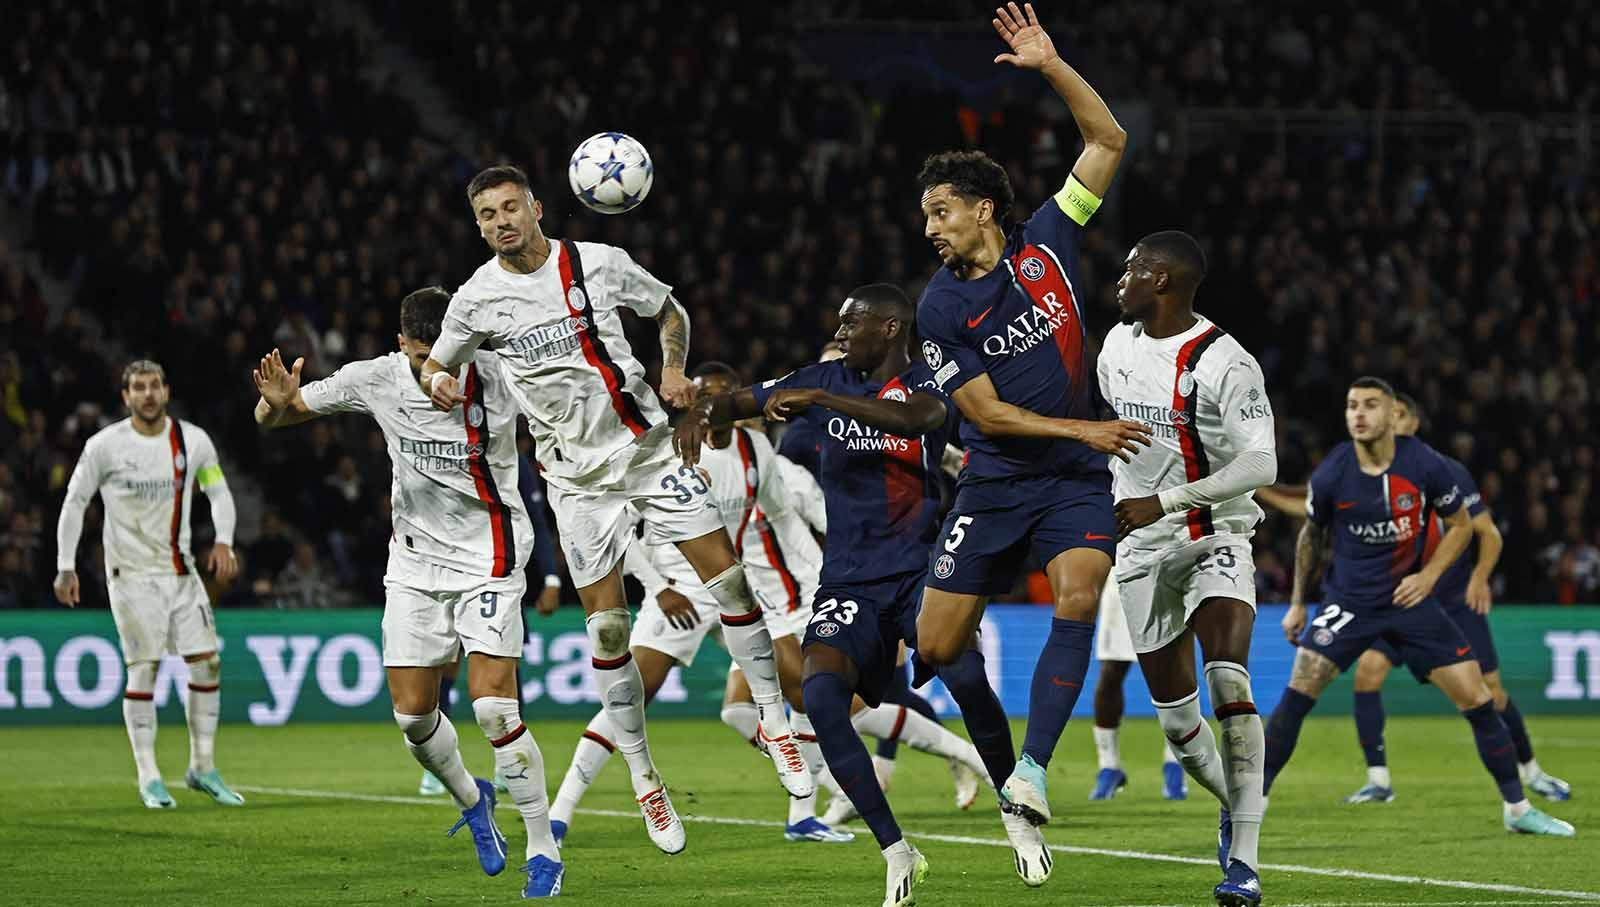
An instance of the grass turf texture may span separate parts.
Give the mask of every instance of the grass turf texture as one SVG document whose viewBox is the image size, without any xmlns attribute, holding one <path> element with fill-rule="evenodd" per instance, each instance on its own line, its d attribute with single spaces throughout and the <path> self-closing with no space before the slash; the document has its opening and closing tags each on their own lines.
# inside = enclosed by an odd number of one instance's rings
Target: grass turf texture
<svg viewBox="0 0 1600 907">
<path fill-rule="evenodd" d="M 507 872 L 491 880 L 478 870 L 468 836 L 443 837 L 457 813 L 447 802 L 373 802 L 250 792 L 242 809 L 226 809 L 182 787 L 188 742 L 182 724 L 168 721 L 159 732 L 159 760 L 179 808 L 153 812 L 139 806 L 125 734 L 121 727 L 9 728 L 0 734 L 0 858 L 8 904 L 451 904 L 512 901 L 520 895 L 524 836 L 518 815 L 503 796 L 498 817 L 511 843 Z M 1502 831 L 1495 789 L 1477 760 L 1468 728 L 1455 717 L 1391 719 L 1387 739 L 1399 799 L 1386 805 L 1342 806 L 1338 801 L 1364 780 L 1349 718 L 1313 718 L 1273 795 L 1262 845 L 1263 862 L 1592 893 L 1600 901 L 1594 840 L 1600 826 L 1600 720 L 1533 716 L 1529 721 L 1542 765 L 1573 783 L 1578 798 L 1550 810 L 1579 826 L 1575 841 L 1517 836 Z M 681 814 L 772 822 L 773 828 L 688 822 L 688 851 L 669 859 L 648 844 L 619 759 L 613 759 L 582 806 L 628 813 L 626 817 L 579 814 L 567 841 L 564 899 L 593 904 L 877 904 L 882 897 L 883 863 L 864 826 L 850 845 L 789 844 L 780 835 L 787 804 L 769 764 L 716 722 L 659 720 L 649 725 L 654 750 Z M 919 904 L 1208 905 L 1218 868 L 1152 859 L 1058 852 L 1052 881 L 1031 891 L 1017 880 L 1006 848 L 916 838 L 917 832 L 1003 841 L 992 793 L 966 813 L 955 812 L 944 763 L 903 747 L 889 796 L 903 826 L 933 866 Z M 1071 724 L 1049 774 L 1055 819 L 1045 832 L 1050 844 L 1213 859 L 1217 805 L 1194 784 L 1187 803 L 1161 801 L 1159 731 L 1152 720 L 1125 723 L 1121 744 L 1132 784 L 1112 802 L 1086 803 L 1095 768 L 1088 721 Z M 397 730 L 385 724 L 307 724 L 276 728 L 222 727 L 218 742 L 219 767 L 232 785 L 414 798 L 420 770 L 404 751 Z M 1532 904 L 1579 902 L 1554 896 L 1267 870 L 1262 879 L 1269 905 Z M 572 722 L 536 726 L 553 796 L 581 728 Z M 469 768 L 491 773 L 490 751 L 469 720 L 458 723 Z"/>
</svg>

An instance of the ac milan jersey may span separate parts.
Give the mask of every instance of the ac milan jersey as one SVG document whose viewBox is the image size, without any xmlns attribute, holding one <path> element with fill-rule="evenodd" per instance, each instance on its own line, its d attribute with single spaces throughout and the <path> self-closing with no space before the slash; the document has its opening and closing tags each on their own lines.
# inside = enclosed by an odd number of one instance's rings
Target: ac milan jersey
<svg viewBox="0 0 1600 907">
<path fill-rule="evenodd" d="M 197 486 L 210 497 L 217 542 L 232 546 L 234 529 L 234 509 L 213 442 L 205 431 L 194 424 L 168 416 L 166 426 L 157 435 L 141 435 L 128 418 L 115 423 L 89 437 L 70 479 L 57 527 L 57 569 L 74 571 L 84 512 L 96 492 L 101 496 L 104 509 L 102 540 L 105 569 L 131 575 L 187 575 L 195 570 L 190 548 L 190 518 Z"/>
<path fill-rule="evenodd" d="M 472 356 L 460 375 L 464 404 L 448 413 L 438 411 L 421 390 L 405 354 L 397 353 L 347 364 L 328 377 L 303 387 L 302 400 L 313 413 L 364 413 L 372 416 L 382 430 L 392 467 L 392 522 L 389 569 L 390 577 L 406 576 L 417 562 L 440 565 L 475 576 L 510 577 L 526 565 L 533 545 L 533 531 L 518 485 L 518 460 L 515 431 L 517 408 L 497 357 L 485 352 Z"/>
<path fill-rule="evenodd" d="M 1464 607 L 1467 588 L 1478 557 L 1477 537 L 1475 532 L 1465 551 L 1439 578 L 1433 593 L 1445 607 Z M 1461 504 L 1467 509 L 1469 518 L 1474 518 L 1486 510 L 1481 494 L 1467 468 L 1457 460 L 1444 454 L 1439 454 L 1461 494 Z M 1437 544 L 1446 529 L 1436 512 L 1429 521 L 1424 563 L 1433 556 Z"/>
<path fill-rule="evenodd" d="M 1442 457 L 1428 445 L 1412 437 L 1396 437 L 1393 461 L 1381 475 L 1367 475 L 1360 467 L 1353 442 L 1345 441 L 1328 454 L 1312 475 L 1307 498 L 1307 517 L 1317 526 L 1332 529 L 1332 553 L 1324 584 L 1324 600 L 1351 607 L 1380 608 L 1392 606 L 1392 596 L 1400 580 L 1422 566 L 1429 509 L 1446 517 L 1462 507 L 1460 491 Z"/>
<path fill-rule="evenodd" d="M 1151 447 L 1140 447 L 1130 462 L 1112 461 L 1115 499 L 1150 496 L 1209 476 L 1246 450 L 1275 451 L 1274 422 L 1258 363 L 1238 342 L 1201 316 L 1191 329 L 1169 338 L 1149 338 L 1141 325 L 1118 325 L 1108 333 L 1096 365 L 1100 392 L 1120 418 L 1143 423 L 1152 430 Z M 1158 548 L 1185 544 L 1215 532 L 1248 533 L 1263 517 L 1249 492 L 1215 505 L 1172 514 L 1132 533 L 1124 543 L 1136 548 Z"/>
<path fill-rule="evenodd" d="M 527 417 L 546 480 L 555 483 L 592 473 L 650 430 L 669 431 L 664 413 L 628 343 L 618 308 L 628 308 L 645 317 L 657 316 L 671 289 L 635 263 L 623 250 L 605 244 L 551 240 L 551 254 L 542 266 L 528 275 L 506 271 L 496 257 L 480 267 L 454 294 L 431 356 L 451 368 L 466 362 L 479 347 L 499 354 L 510 381 L 510 391 Z"/>
<path fill-rule="evenodd" d="M 870 582 L 925 569 L 929 550 L 937 534 L 940 497 L 938 472 L 950 429 L 950 418 L 940 428 L 915 438 L 896 437 L 824 407 L 810 407 L 793 419 L 812 422 L 821 447 L 819 481 L 824 493 L 828 528 L 821 575 L 823 585 Z M 807 366 L 782 378 L 761 383 L 752 388 L 758 406 L 764 406 L 774 391 L 785 388 L 818 388 L 838 395 L 903 400 L 914 392 L 938 395 L 952 413 L 953 406 L 939 389 L 927 364 L 914 361 L 907 370 L 887 383 L 877 383 L 840 360 Z"/>
<path fill-rule="evenodd" d="M 978 279 L 960 280 L 947 268 L 935 274 L 920 298 L 916 319 L 925 358 L 940 388 L 950 395 L 981 373 L 988 375 L 1000 400 L 1046 417 L 1091 420 L 1097 418 L 1093 410 L 1092 383 L 1085 353 L 1086 335 L 1077 277 L 1077 257 L 1081 223 L 1065 213 L 1057 196 L 1043 204 L 1026 223 L 1012 229 L 996 268 Z M 1042 474 L 1078 476 L 1107 472 L 1107 456 L 1075 440 L 987 436 L 968 420 L 960 425 L 960 441 L 968 456 L 962 477 L 982 478 Z"/>
<path fill-rule="evenodd" d="M 721 449 L 703 445 L 699 465 L 708 480 L 711 497 L 722 518 L 751 587 L 766 608 L 784 613 L 810 606 L 817 590 L 822 554 L 803 515 L 810 509 L 799 498 L 808 494 L 821 494 L 815 485 L 792 488 L 769 441 L 761 433 L 735 427 L 729 445 Z M 643 554 L 655 571 L 679 584 L 699 584 L 698 576 L 674 544 L 649 546 Z M 645 547 L 641 541 L 631 547 Z"/>
</svg>

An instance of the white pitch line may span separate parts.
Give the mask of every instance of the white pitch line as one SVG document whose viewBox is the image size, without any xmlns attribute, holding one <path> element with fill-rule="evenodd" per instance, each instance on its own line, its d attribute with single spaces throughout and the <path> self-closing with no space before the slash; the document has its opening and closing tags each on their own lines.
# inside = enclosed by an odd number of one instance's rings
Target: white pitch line
<svg viewBox="0 0 1600 907">
<path fill-rule="evenodd" d="M 1264 870 L 1488 892 L 1555 897 L 1578 901 L 1600 902 L 1600 892 L 1536 888 L 1498 883 L 1488 883 L 1343 869 L 1267 863 L 1260 866 Z M 450 801 L 412 796 L 366 794 L 286 788 L 243 786 L 235 785 L 235 789 L 243 792 L 296 797 L 421 805 L 440 805 Z M 1208 866 L 1215 866 L 1215 860 L 1149 852 L 1052 844 L 1048 848 L 1054 852 Z M 908 837 L 945 843 L 1003 847 L 1011 846 L 1005 840 L 904 830 Z M 732 817 L 702 816 L 685 813 L 680 817 L 686 822 L 748 827 L 785 828 L 782 822 Z M 600 817 L 638 819 L 638 812 L 579 808 L 576 813 Z M 1492 901 L 1483 904 L 1506 904 L 1522 902 Z M 1359 902 L 1358 907 L 1373 907 L 1372 902 Z M 1333 907 L 1326 903 L 1300 907 Z"/>
</svg>

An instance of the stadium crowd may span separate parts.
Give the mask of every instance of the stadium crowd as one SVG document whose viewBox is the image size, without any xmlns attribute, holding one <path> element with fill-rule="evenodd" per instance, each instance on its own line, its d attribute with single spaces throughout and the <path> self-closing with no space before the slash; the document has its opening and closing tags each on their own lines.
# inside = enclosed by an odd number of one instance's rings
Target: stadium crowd
<svg viewBox="0 0 1600 907">
<path fill-rule="evenodd" d="M 471 161 L 426 139 L 408 102 L 362 75 L 375 50 L 309 3 L 228 2 L 197 11 L 171 1 L 133 18 L 106 4 L 45 4 L 23 14 L 0 71 L 0 206 L 26 223 L 42 274 L 18 248 L 0 248 L 0 606 L 50 605 L 55 510 L 83 439 L 121 413 L 116 380 L 125 359 L 147 355 L 166 365 L 177 412 L 211 431 L 237 485 L 259 483 L 262 515 L 240 535 L 246 573 L 222 603 L 303 607 L 378 600 L 388 527 L 388 466 L 380 435 L 367 421 L 339 420 L 264 438 L 251 421 L 250 364 L 273 345 L 305 359 L 308 377 L 393 348 L 398 299 L 416 286 L 460 283 L 485 256 L 460 194 L 476 163 L 505 157 L 529 170 L 552 234 L 616 243 L 677 288 L 694 321 L 692 358 L 729 360 L 750 379 L 780 374 L 816 355 L 850 286 L 887 279 L 916 292 L 934 267 L 911 185 L 922 155 L 943 147 L 976 143 L 1011 170 L 1022 212 L 1055 191 L 1077 134 L 1062 109 L 1045 113 L 1026 95 L 982 105 L 935 89 L 877 96 L 805 58 L 807 27 L 820 17 L 878 13 L 887 3 L 837 3 L 730 13 L 714 3 L 622 3 L 609 27 L 634 36 L 626 45 L 581 41 L 578 9 L 493 2 L 372 3 L 377 19 L 434 64 L 432 74 L 484 133 Z M 1595 488 L 1596 386 L 1600 386 L 1600 193 L 1577 149 L 1551 143 L 1500 147 L 1482 159 L 1348 138 L 1299 154 L 1239 135 L 1191 148 L 1171 140 L 1169 118 L 1182 106 L 1506 110 L 1515 103 L 1452 51 L 1437 68 L 1362 65 L 1368 59 L 1414 60 L 1417 3 L 1363 4 L 1347 19 L 1218 1 L 1186 5 L 1158 24 L 1146 3 L 1100 13 L 1078 42 L 1108 72 L 1109 95 L 1150 101 L 1156 134 L 1133 152 L 1084 248 L 1091 331 L 1104 333 L 1127 245 L 1148 230 L 1180 226 L 1206 241 L 1211 265 L 1199 306 L 1256 353 L 1266 371 L 1279 427 L 1280 477 L 1296 482 L 1343 436 L 1342 387 L 1358 373 L 1386 375 L 1425 404 L 1428 439 L 1472 468 L 1507 538 L 1496 593 L 1507 601 L 1600 602 L 1600 489 Z M 1561 33 L 1548 56 L 1523 52 L 1550 37 L 1536 1 L 1449 23 L 1467 49 L 1503 32 L 1532 91 L 1520 112 L 1593 112 L 1600 73 L 1593 20 Z M 654 153 L 658 179 L 648 203 L 627 217 L 601 218 L 576 206 L 563 179 L 568 150 L 599 128 L 626 128 Z M 1273 516 L 1257 536 L 1263 599 L 1287 595 L 1294 527 Z M 51 319 L 40 284 L 48 276 L 71 287 L 72 305 Z M 671 60 L 667 73 L 644 70 L 645 58 Z"/>
</svg>

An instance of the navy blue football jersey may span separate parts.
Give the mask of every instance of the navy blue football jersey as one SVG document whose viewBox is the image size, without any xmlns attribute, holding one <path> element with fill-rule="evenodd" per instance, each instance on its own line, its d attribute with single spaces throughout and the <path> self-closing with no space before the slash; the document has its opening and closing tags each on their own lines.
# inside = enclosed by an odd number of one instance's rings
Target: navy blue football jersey
<svg viewBox="0 0 1600 907">
<path fill-rule="evenodd" d="M 946 267 L 933 276 L 918 303 L 917 320 L 925 358 L 940 388 L 950 395 L 979 375 L 987 373 L 1000 400 L 1046 417 L 1095 420 L 1095 376 L 1086 359 L 1086 332 L 1080 295 L 1088 289 L 1076 277 L 1081 224 L 1063 210 L 1060 193 L 1038 209 L 1029 220 L 1011 230 L 997 268 L 977 279 L 962 280 Z M 981 478 L 1049 474 L 1081 477 L 1108 472 L 1108 457 L 1076 441 L 1042 438 L 988 437 L 967 421 L 960 427 L 960 441 L 968 455 L 963 477 Z"/>
<path fill-rule="evenodd" d="M 1466 550 L 1441 576 L 1435 587 L 1433 595 L 1447 608 L 1464 607 L 1467 589 L 1472 572 L 1476 565 L 1478 553 L 1477 539 L 1475 533 Z M 1474 518 L 1485 510 L 1481 494 L 1467 468 L 1455 458 L 1440 454 L 1460 492 L 1462 506 L 1466 507 L 1470 518 Z M 1424 563 L 1431 557 L 1446 528 L 1436 512 L 1429 521 Z"/>
<path fill-rule="evenodd" d="M 1423 566 L 1429 511 L 1449 517 L 1462 507 L 1461 492 L 1444 458 L 1425 443 L 1412 437 L 1397 437 L 1393 461 L 1382 475 L 1367 475 L 1361 470 L 1353 442 L 1347 441 L 1334 448 L 1313 473 L 1308 493 L 1307 516 L 1316 526 L 1332 529 L 1332 558 L 1324 582 L 1324 599 L 1349 607 L 1392 607 L 1392 596 L 1400 580 Z"/>
<path fill-rule="evenodd" d="M 824 493 L 828 527 L 821 578 L 822 586 L 869 582 L 925 569 L 929 550 L 937 534 L 940 499 L 939 468 L 950 430 L 950 417 L 939 429 L 916 438 L 892 436 L 832 410 L 812 406 L 793 419 L 812 423 L 820 450 L 818 479 Z M 911 393 L 931 393 L 943 399 L 949 412 L 955 408 L 938 388 L 927 365 L 916 361 L 898 377 L 881 385 L 839 360 L 807 366 L 782 378 L 760 383 L 752 388 L 757 403 L 763 406 L 775 390 L 787 388 L 819 388 L 838 395 L 906 400 Z"/>
</svg>

